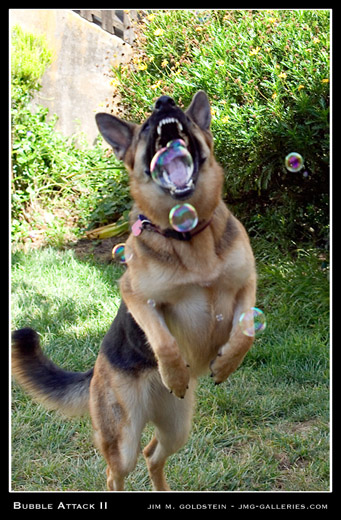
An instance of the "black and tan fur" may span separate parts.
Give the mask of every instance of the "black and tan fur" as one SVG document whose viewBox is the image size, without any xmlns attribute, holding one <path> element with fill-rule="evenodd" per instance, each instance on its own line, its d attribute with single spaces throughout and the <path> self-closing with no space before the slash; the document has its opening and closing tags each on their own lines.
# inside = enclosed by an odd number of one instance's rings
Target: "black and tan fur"
<svg viewBox="0 0 341 520">
<path fill-rule="evenodd" d="M 37 334 L 31 328 L 13 332 L 13 374 L 26 390 L 49 407 L 71 415 L 90 410 L 96 443 L 107 461 L 107 484 L 109 490 L 123 490 L 125 477 L 134 469 L 139 452 L 141 432 L 148 421 L 155 425 L 155 435 L 143 451 L 154 490 L 169 490 L 163 471 L 166 459 L 185 444 L 190 431 L 197 377 L 211 371 L 214 382 L 221 383 L 238 367 L 251 346 L 253 339 L 243 334 L 238 323 L 240 314 L 255 304 L 256 278 L 253 254 L 244 228 L 221 200 L 223 171 L 214 158 L 212 136 L 210 132 L 210 106 L 205 93 L 197 92 L 187 112 L 182 112 L 169 97 L 162 96 L 156 103 L 154 112 L 143 126 L 127 123 L 107 114 L 96 115 L 99 129 L 129 170 L 131 192 L 135 202 L 131 215 L 132 225 L 141 213 L 161 230 L 169 229 L 168 214 L 177 201 L 154 182 L 148 173 L 149 162 L 154 152 L 155 126 L 161 117 L 172 116 L 180 118 L 184 125 L 196 166 L 195 190 L 186 201 L 197 209 L 200 225 L 210 223 L 201 231 L 185 242 L 147 229 L 138 236 L 129 235 L 126 245 L 132 257 L 120 282 L 122 303 L 114 322 L 104 338 L 94 369 L 82 374 L 63 371 L 45 357 L 40 348 Z"/>
</svg>

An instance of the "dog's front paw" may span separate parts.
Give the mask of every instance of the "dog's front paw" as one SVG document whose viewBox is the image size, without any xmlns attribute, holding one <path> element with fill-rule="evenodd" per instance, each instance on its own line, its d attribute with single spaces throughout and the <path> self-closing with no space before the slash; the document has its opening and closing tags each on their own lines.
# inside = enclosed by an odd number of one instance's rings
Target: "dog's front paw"
<svg viewBox="0 0 341 520">
<path fill-rule="evenodd" d="M 188 388 L 189 383 L 190 375 L 188 368 L 180 356 L 171 362 L 159 364 L 159 370 L 163 383 L 168 389 L 172 393 L 177 397 L 183 399 Z"/>
<path fill-rule="evenodd" d="M 236 370 L 243 360 L 245 353 L 232 352 L 228 345 L 226 345 L 219 350 L 216 358 L 210 362 L 211 376 L 216 384 L 219 384 L 226 380 L 229 376 L 231 374 Z"/>
</svg>

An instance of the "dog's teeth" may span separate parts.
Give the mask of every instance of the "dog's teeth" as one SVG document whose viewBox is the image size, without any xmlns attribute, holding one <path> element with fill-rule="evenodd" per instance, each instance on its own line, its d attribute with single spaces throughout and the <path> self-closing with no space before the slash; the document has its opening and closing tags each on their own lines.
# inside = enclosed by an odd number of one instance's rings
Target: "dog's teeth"
<svg viewBox="0 0 341 520">
<path fill-rule="evenodd" d="M 163 174 L 163 178 L 167 186 L 170 183 L 168 175 L 166 171 L 164 171 Z M 174 187 L 173 189 L 175 189 Z"/>
<path fill-rule="evenodd" d="M 177 119 L 173 118 L 165 118 L 160 121 L 157 127 L 157 131 L 158 135 L 161 135 L 162 126 L 166 124 L 174 123 L 177 124 L 179 131 L 181 131 L 183 130 L 183 126 L 182 125 Z"/>
</svg>

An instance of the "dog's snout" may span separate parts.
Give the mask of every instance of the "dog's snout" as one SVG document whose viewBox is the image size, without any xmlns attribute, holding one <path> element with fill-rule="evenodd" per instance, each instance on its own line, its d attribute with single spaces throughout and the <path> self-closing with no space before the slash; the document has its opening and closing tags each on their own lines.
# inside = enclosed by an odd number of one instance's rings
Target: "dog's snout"
<svg viewBox="0 0 341 520">
<path fill-rule="evenodd" d="M 158 110 L 166 109 L 168 108 L 175 107 L 176 105 L 175 101 L 170 97 L 168 96 L 160 96 L 155 103 L 155 109 Z"/>
</svg>

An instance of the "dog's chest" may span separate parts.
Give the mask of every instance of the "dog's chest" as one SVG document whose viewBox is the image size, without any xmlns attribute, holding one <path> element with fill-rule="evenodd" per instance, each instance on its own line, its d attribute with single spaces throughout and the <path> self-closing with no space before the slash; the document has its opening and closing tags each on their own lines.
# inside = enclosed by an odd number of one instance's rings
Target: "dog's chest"
<svg viewBox="0 0 341 520">
<path fill-rule="evenodd" d="M 171 303 L 161 305 L 160 310 L 171 333 L 175 337 L 184 358 L 191 367 L 193 374 L 197 376 L 207 372 L 211 360 L 215 357 L 220 346 L 228 341 L 232 323 L 234 295 L 227 291 L 220 285 L 202 285 L 192 285 L 177 291 L 176 298 L 170 298 Z"/>
</svg>

